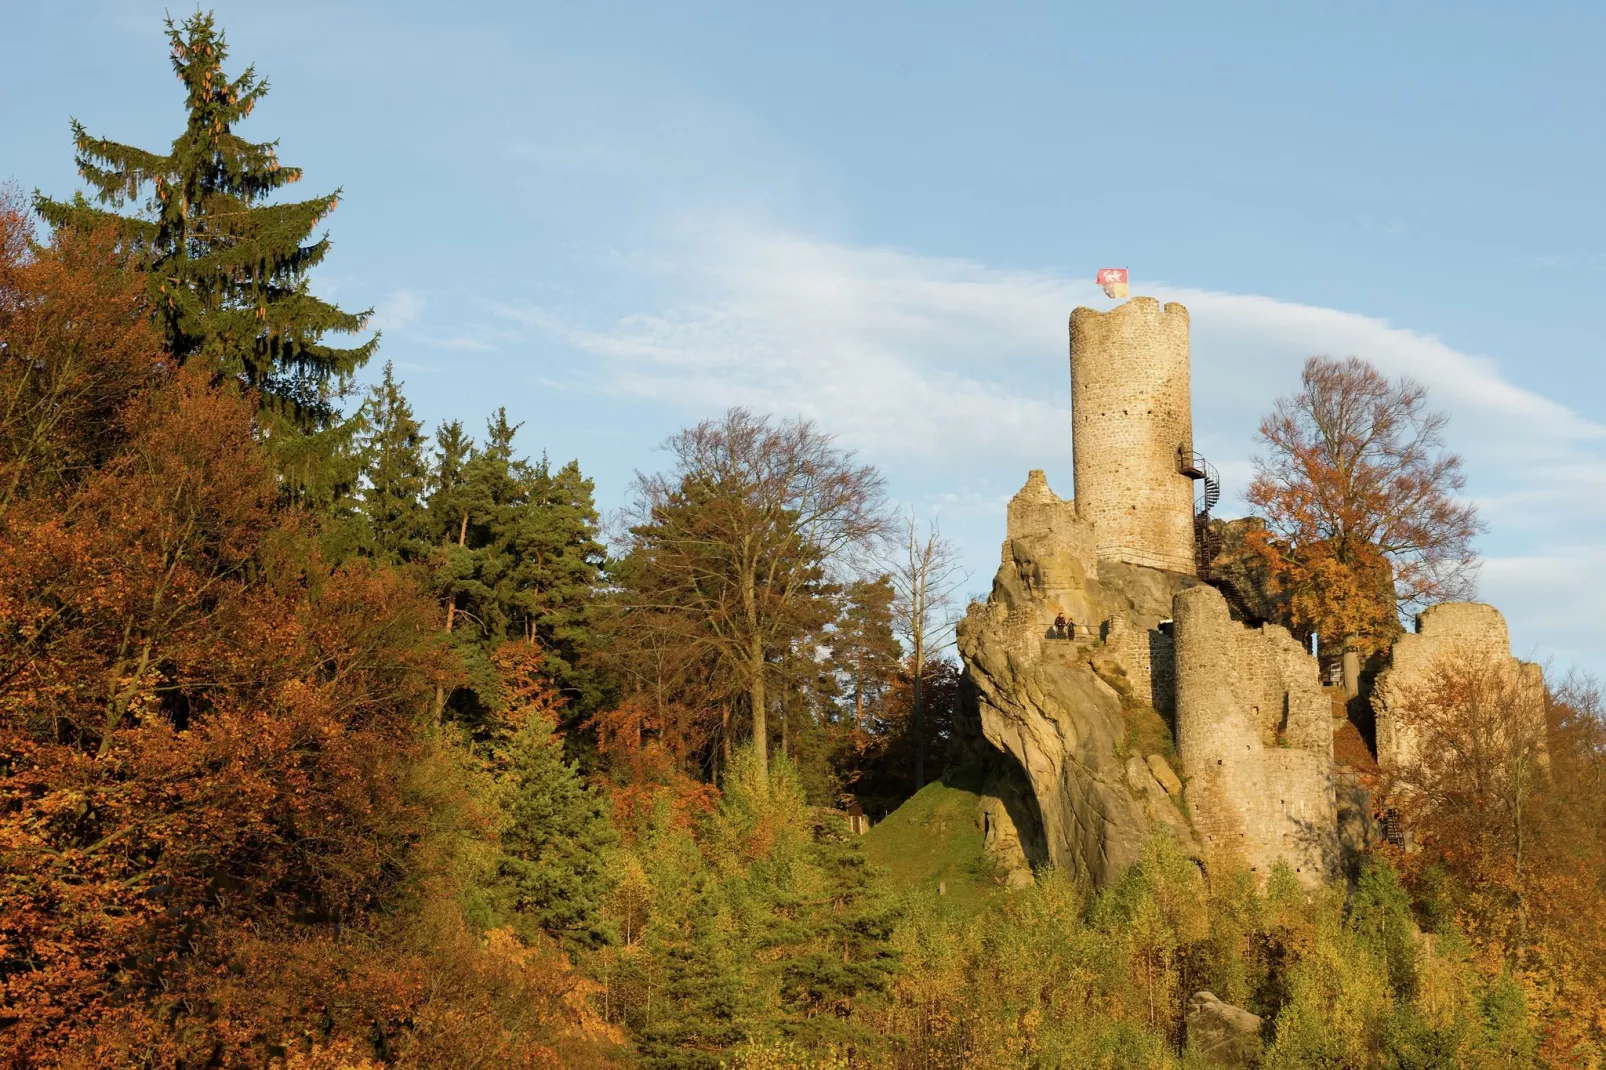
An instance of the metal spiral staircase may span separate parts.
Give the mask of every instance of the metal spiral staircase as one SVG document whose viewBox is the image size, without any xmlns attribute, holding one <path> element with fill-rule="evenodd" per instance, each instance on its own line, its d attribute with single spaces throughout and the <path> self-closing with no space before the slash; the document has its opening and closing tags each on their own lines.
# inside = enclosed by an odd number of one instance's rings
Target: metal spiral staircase
<svg viewBox="0 0 1606 1070">
<path fill-rule="evenodd" d="M 1209 581 L 1211 564 L 1220 550 L 1220 535 L 1211 528 L 1211 511 L 1220 502 L 1221 486 L 1218 471 L 1201 455 L 1183 444 L 1177 448 L 1177 469 L 1180 474 L 1203 484 L 1195 494 L 1194 506 L 1195 562 L 1197 573 L 1201 579 Z"/>
<path fill-rule="evenodd" d="M 1233 584 L 1215 570 L 1214 563 L 1222 548 L 1220 532 L 1213 527 L 1211 512 L 1221 499 L 1221 484 L 1218 470 L 1203 457 L 1186 445 L 1179 445 L 1177 452 L 1177 469 L 1179 473 L 1202 484 L 1194 498 L 1194 533 L 1196 574 L 1201 580 L 1219 589 L 1241 619 L 1250 624 L 1259 624 L 1259 618 Z"/>
</svg>

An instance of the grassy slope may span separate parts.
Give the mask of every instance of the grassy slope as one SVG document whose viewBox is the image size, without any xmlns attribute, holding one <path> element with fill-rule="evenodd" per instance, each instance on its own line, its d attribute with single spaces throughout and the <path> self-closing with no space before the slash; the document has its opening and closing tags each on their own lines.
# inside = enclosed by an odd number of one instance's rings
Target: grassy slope
<svg viewBox="0 0 1606 1070">
<path fill-rule="evenodd" d="M 959 911 L 975 911 L 1001 889 L 994 866 L 984 853 L 975 779 L 960 772 L 928 785 L 864 835 L 863 845 L 867 858 L 886 870 L 893 886 L 935 895 L 939 884 L 945 885 L 947 905 Z"/>
</svg>

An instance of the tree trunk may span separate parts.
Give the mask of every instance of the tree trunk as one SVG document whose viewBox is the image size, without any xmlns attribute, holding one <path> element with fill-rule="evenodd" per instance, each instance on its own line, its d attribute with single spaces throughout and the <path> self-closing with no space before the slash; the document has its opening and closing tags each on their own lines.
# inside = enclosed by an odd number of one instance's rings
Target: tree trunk
<svg viewBox="0 0 1606 1070">
<path fill-rule="evenodd" d="M 435 691 L 435 721 L 437 725 L 441 724 L 446 694 L 442 685 L 437 684 Z M 455 591 L 448 599 L 445 627 L 445 632 L 449 635 L 453 632 L 455 613 Z M 466 511 L 461 518 L 458 546 L 463 547 L 466 542 L 466 529 L 469 516 Z"/>
<path fill-rule="evenodd" d="M 749 641 L 749 697 L 753 726 L 753 747 L 761 781 L 767 784 L 768 765 L 767 758 L 767 722 L 764 649 L 761 638 L 755 633 Z"/>
<path fill-rule="evenodd" d="M 728 702 L 721 710 L 721 750 L 722 762 L 721 775 L 730 768 L 732 755 L 731 734 L 731 725 L 732 719 L 730 706 Z"/>
<path fill-rule="evenodd" d="M 863 652 L 862 647 L 857 655 L 856 661 L 855 684 L 855 730 L 862 732 L 863 718 Z"/>
<path fill-rule="evenodd" d="M 923 629 L 919 629 L 915 635 L 913 645 L 914 671 L 913 678 L 913 707 L 912 726 L 915 738 L 915 784 L 917 792 L 925 785 L 925 747 L 926 743 L 924 721 L 923 695 L 924 642 Z"/>
<path fill-rule="evenodd" d="M 925 738 L 923 700 L 923 667 L 917 663 L 913 681 L 913 706 L 912 729 L 914 734 L 915 766 L 915 785 L 917 792 L 925 785 Z"/>
</svg>

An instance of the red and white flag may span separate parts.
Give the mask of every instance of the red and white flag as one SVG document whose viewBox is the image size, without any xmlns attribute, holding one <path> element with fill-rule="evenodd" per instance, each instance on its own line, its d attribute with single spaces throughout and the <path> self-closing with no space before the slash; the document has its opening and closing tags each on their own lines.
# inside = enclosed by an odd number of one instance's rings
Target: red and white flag
<svg viewBox="0 0 1606 1070">
<path fill-rule="evenodd" d="M 1101 286 L 1106 296 L 1110 298 L 1126 298 L 1128 294 L 1128 268 L 1100 268 L 1096 276 L 1096 283 Z"/>
</svg>

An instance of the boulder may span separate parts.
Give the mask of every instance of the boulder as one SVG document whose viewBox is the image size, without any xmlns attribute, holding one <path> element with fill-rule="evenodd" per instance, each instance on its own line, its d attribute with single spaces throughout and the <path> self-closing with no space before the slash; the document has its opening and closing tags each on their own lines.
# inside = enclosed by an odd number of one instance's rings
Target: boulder
<svg viewBox="0 0 1606 1070">
<path fill-rule="evenodd" d="M 1183 788 L 1182 783 L 1164 757 L 1158 754 L 1151 754 L 1147 756 L 1146 763 L 1152 774 L 1170 797 L 1177 798 L 1181 797 Z"/>
<path fill-rule="evenodd" d="M 1031 865 L 1016 822 L 1005 801 L 997 796 L 985 794 L 977 802 L 978 819 L 982 829 L 984 852 L 1003 876 L 1005 885 L 1010 888 L 1026 887 L 1034 883 Z"/>
<path fill-rule="evenodd" d="M 1250 1068 L 1259 1064 L 1263 1049 L 1260 1034 L 1263 1020 L 1251 1012 L 1224 1002 L 1209 991 L 1200 991 L 1190 998 L 1184 1019 L 1188 1045 L 1214 1065 L 1235 1068 Z"/>
</svg>

